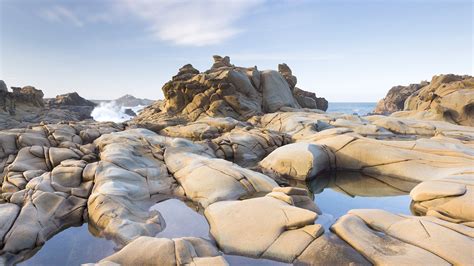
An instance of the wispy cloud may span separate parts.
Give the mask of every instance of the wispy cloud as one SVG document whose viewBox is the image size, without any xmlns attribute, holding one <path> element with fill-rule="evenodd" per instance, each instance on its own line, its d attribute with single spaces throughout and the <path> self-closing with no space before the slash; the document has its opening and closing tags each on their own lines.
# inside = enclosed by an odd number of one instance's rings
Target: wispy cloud
<svg viewBox="0 0 474 266">
<path fill-rule="evenodd" d="M 58 22 L 63 23 L 65 22 L 73 24 L 75 26 L 79 27 L 83 27 L 84 25 L 84 21 L 83 21 L 74 13 L 69 9 L 63 6 L 56 5 L 40 10 L 40 16 L 47 20 L 51 22 Z"/>
<path fill-rule="evenodd" d="M 245 30 L 235 25 L 238 19 L 243 17 L 254 8 L 262 4 L 264 0 L 203 0 L 199 1 L 193 0 L 120 0 L 125 9 L 133 15 L 139 17 L 149 24 L 148 29 L 152 35 L 160 40 L 171 42 L 178 45 L 203 46 L 208 45 L 217 44 L 234 36 Z"/>
</svg>

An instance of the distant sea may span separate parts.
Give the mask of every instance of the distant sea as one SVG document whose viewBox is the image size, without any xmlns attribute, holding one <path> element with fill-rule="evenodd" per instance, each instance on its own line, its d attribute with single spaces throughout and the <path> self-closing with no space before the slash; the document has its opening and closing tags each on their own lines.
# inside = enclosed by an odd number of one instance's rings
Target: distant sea
<svg viewBox="0 0 474 266">
<path fill-rule="evenodd" d="M 338 112 L 342 113 L 351 114 L 365 115 L 372 112 L 375 108 L 377 103 L 375 102 L 329 102 L 329 104 L 327 112 Z"/>
</svg>

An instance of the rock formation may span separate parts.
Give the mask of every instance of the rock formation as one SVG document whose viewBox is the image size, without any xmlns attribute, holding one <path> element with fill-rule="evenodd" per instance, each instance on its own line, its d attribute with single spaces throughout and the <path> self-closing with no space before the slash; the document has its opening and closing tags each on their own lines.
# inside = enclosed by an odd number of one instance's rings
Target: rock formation
<svg viewBox="0 0 474 266">
<path fill-rule="evenodd" d="M 395 112 L 404 110 L 405 105 L 405 101 L 412 95 L 418 92 L 422 87 L 426 86 L 430 83 L 425 81 L 418 84 L 411 84 L 407 86 L 400 86 L 402 85 L 392 87 L 384 98 L 378 102 L 376 107 L 374 111 L 375 114 L 379 114 L 388 115 Z"/>
<path fill-rule="evenodd" d="M 278 71 L 259 71 L 256 67 L 244 68 L 233 66 L 228 57 L 215 56 L 212 68 L 202 73 L 187 64 L 163 88 L 167 99 L 150 106 L 134 120 L 120 124 L 88 121 L 32 124 L 0 131 L 0 264 L 15 264 L 33 256 L 48 239 L 66 228 L 87 223 L 96 236 L 106 238 L 116 244 L 117 252 L 92 263 L 100 264 L 225 265 L 229 254 L 302 265 L 398 265 L 403 264 L 468 265 L 473 261 L 474 235 L 473 177 L 474 169 L 474 127 L 451 124 L 456 119 L 463 123 L 468 112 L 460 113 L 448 122 L 429 119 L 425 116 L 381 115 L 360 116 L 325 112 L 311 107 L 320 107 L 316 95 L 295 88 L 296 80 L 288 66 L 281 64 Z M 329 188 L 350 196 L 410 195 L 412 202 L 405 207 L 418 216 L 397 214 L 375 209 L 351 210 L 336 220 L 324 221 L 324 209 L 317 206 L 313 194 Z M 71 112 L 70 106 L 93 106 L 76 94 L 61 95 L 42 106 L 42 93 L 30 87 L 10 93 L 0 81 L 2 116 L 25 115 L 26 105 L 31 112 L 58 111 Z M 209 239 L 190 236 L 166 238 L 159 234 L 168 226 L 165 216 L 150 206 L 169 199 L 181 200 L 194 209 L 209 223 Z M 435 92 L 429 106 L 448 106 L 444 99 L 451 99 L 453 108 L 466 104 L 471 84 L 469 78 L 455 76 L 435 79 L 406 101 L 426 111 L 421 101 L 428 90 Z M 338 176 L 339 171 L 351 171 L 347 176 Z"/>
<path fill-rule="evenodd" d="M 55 99 L 43 99 L 43 92 L 31 86 L 27 86 L 22 88 L 16 87 L 12 87 L 12 92 L 9 92 L 4 82 L 2 80 L 0 83 L 0 110 L 0 129 L 5 129 L 23 127 L 40 124 L 41 122 L 50 123 L 57 123 L 63 121 L 80 121 L 91 118 L 90 114 L 94 108 L 95 104 L 81 97 L 76 93 L 71 93 L 62 95 L 58 95 Z"/>
<path fill-rule="evenodd" d="M 260 71 L 255 67 L 245 68 L 232 65 L 229 57 L 214 56 L 214 64 L 210 69 L 202 73 L 189 64 L 183 66 L 175 76 L 161 88 L 165 97 L 165 102 L 158 102 L 145 109 L 134 121 L 140 125 L 155 124 L 159 121 L 163 121 L 164 117 L 177 116 L 190 121 L 194 121 L 204 117 L 229 117 L 243 121 L 253 116 L 276 111 L 284 107 L 299 108 L 327 109 L 327 102 L 322 98 L 317 98 L 314 93 L 310 93 L 295 88 L 297 78 L 292 75 L 291 70 L 286 64 L 279 65 L 279 72 L 271 70 Z"/>
<path fill-rule="evenodd" d="M 407 87 L 399 86 L 392 88 L 384 99 L 378 103 L 375 113 L 388 114 L 394 112 L 391 116 L 429 120 L 439 120 L 461 125 L 470 126 L 474 126 L 474 77 L 466 75 L 462 76 L 458 75 L 448 74 L 442 75 L 434 76 L 430 83 L 425 82 L 418 84 L 413 84 Z"/>
<path fill-rule="evenodd" d="M 129 107 L 142 106 L 147 106 L 153 103 L 155 101 L 148 99 L 143 99 L 137 98 L 129 94 L 127 94 L 114 100 L 119 106 Z"/>
</svg>

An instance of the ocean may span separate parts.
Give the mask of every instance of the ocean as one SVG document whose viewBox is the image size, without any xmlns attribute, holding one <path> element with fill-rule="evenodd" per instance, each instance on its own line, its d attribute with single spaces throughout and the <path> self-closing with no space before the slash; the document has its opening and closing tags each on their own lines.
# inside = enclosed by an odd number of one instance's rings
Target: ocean
<svg viewBox="0 0 474 266">
<path fill-rule="evenodd" d="M 366 115 L 372 112 L 375 108 L 377 103 L 375 102 L 329 102 L 329 104 L 327 112 L 337 112 L 349 114 Z"/>
</svg>

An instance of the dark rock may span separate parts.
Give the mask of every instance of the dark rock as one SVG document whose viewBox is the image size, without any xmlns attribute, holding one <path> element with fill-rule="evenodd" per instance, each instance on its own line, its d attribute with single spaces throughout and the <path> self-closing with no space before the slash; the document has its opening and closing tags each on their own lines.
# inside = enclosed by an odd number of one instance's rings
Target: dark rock
<svg viewBox="0 0 474 266">
<path fill-rule="evenodd" d="M 133 109 L 128 108 L 126 109 L 125 109 L 124 113 L 127 115 L 135 117 L 136 116 L 138 115 L 132 110 Z"/>
</svg>

